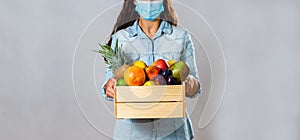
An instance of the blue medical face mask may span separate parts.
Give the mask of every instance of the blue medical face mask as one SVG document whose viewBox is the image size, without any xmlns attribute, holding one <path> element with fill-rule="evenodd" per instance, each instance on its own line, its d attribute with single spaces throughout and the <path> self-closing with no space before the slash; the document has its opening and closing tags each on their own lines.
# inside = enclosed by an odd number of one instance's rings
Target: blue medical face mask
<svg viewBox="0 0 300 140">
<path fill-rule="evenodd" d="M 135 9 L 143 19 L 148 20 L 153 20 L 157 19 L 160 14 L 164 11 L 163 2 L 163 0 L 157 0 L 153 1 L 145 0 L 136 0 L 136 7 Z"/>
</svg>

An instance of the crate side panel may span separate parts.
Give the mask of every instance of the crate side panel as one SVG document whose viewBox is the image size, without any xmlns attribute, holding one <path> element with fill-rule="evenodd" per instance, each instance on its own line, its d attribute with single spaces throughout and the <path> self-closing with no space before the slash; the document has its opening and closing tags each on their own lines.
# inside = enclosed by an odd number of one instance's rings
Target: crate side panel
<svg viewBox="0 0 300 140">
<path fill-rule="evenodd" d="M 183 102 L 165 102 L 161 103 L 117 103 L 117 118 L 183 118 L 184 116 Z"/>
<path fill-rule="evenodd" d="M 149 102 L 168 101 L 183 101 L 184 97 L 183 86 L 181 85 L 175 85 L 171 86 L 121 86 L 116 88 L 116 93 L 117 93 L 116 97 L 116 101 L 119 102 Z"/>
</svg>

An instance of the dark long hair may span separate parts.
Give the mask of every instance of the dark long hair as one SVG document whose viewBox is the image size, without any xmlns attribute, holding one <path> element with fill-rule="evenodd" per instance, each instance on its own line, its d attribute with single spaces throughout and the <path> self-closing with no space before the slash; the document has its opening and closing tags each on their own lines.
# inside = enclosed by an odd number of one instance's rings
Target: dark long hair
<svg viewBox="0 0 300 140">
<path fill-rule="evenodd" d="M 110 46 L 112 41 L 112 35 L 118 31 L 126 28 L 133 25 L 136 20 L 139 19 L 139 14 L 135 11 L 135 7 L 134 0 L 124 0 L 123 7 L 121 11 L 113 28 L 113 30 L 110 36 L 110 38 L 107 44 Z M 163 0 L 164 10 L 160 16 L 160 17 L 168 22 L 172 25 L 177 26 L 177 16 L 172 6 L 171 0 Z"/>
</svg>

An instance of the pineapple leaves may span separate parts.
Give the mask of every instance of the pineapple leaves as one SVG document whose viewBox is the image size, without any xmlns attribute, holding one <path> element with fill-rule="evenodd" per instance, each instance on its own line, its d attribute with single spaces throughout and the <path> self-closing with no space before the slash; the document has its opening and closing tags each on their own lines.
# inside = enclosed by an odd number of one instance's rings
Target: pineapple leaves
<svg viewBox="0 0 300 140">
<path fill-rule="evenodd" d="M 116 40 L 115 48 L 114 50 L 108 45 L 107 44 L 103 45 L 99 43 L 97 44 L 100 46 L 100 50 L 96 51 L 100 54 L 106 59 L 105 63 L 107 66 L 107 68 L 113 71 L 114 71 L 120 67 L 121 66 L 125 64 L 129 65 L 132 61 L 131 60 L 128 56 L 126 56 L 121 47 L 118 46 L 118 40 Z"/>
</svg>

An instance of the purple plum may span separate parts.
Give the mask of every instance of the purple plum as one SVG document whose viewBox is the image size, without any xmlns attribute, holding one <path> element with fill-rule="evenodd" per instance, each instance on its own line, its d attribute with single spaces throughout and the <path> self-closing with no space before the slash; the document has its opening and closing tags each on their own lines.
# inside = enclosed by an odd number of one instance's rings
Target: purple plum
<svg viewBox="0 0 300 140">
<path fill-rule="evenodd" d="M 165 79 L 162 75 L 159 74 L 155 76 L 153 80 L 154 81 L 156 85 L 167 85 L 167 83 Z"/>
</svg>

